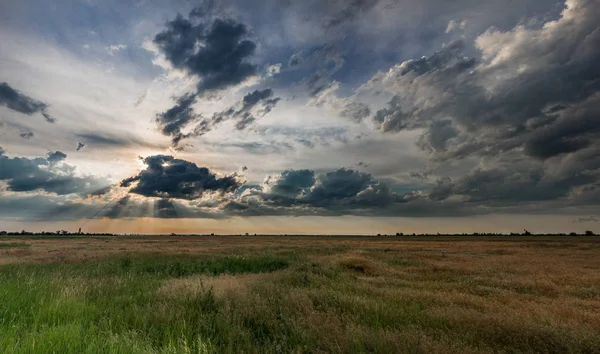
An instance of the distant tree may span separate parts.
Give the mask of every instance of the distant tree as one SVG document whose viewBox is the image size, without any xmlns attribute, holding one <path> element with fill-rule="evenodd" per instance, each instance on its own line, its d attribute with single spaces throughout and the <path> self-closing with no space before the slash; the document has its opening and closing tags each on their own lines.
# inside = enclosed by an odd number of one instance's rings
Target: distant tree
<svg viewBox="0 0 600 354">
<path fill-rule="evenodd" d="M 577 236 L 577 233 L 576 232 L 573 232 L 569 233 L 569 236 Z"/>
<path fill-rule="evenodd" d="M 589 230 L 587 230 L 586 232 L 585 230 L 585 235 L 588 236 L 593 236 L 595 235 L 593 231 Z"/>
<path fill-rule="evenodd" d="M 0 230 L 0 235 L 6 235 L 9 233 L 6 231 L 2 230 L 1 232 Z"/>
<path fill-rule="evenodd" d="M 249 233 L 245 233 L 245 236 L 249 236 Z"/>
<path fill-rule="evenodd" d="M 214 236 L 216 234 L 212 233 L 211 232 L 211 236 Z"/>
<path fill-rule="evenodd" d="M 528 230 L 524 229 L 524 233 L 523 234 L 524 236 L 528 236 L 532 235 Z"/>
<path fill-rule="evenodd" d="M 396 233 L 396 236 L 403 236 L 403 233 L 398 233 L 400 232 Z"/>
<path fill-rule="evenodd" d="M 378 233 L 377 236 L 380 237 L 381 235 L 382 234 Z"/>
</svg>

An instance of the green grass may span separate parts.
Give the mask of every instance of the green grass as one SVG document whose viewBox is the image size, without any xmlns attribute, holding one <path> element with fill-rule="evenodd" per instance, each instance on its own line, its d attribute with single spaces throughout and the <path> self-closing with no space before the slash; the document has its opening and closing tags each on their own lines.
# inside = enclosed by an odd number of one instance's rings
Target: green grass
<svg viewBox="0 0 600 354">
<path fill-rule="evenodd" d="M 29 248 L 30 246 L 31 245 L 20 243 L 0 243 L 0 250 L 2 249 L 21 248 Z"/>
<path fill-rule="evenodd" d="M 38 264 L 12 265 L 0 267 L 0 345 L 1 353 L 37 353 L 134 352 L 158 352 L 179 353 L 205 351 L 216 346 L 223 348 L 232 343 L 227 343 L 227 320 L 222 301 L 217 299 L 210 289 L 193 295 L 188 294 L 168 299 L 156 293 L 162 280 L 199 274 L 211 275 L 271 272 L 289 266 L 285 259 L 270 256 L 248 257 L 224 257 L 216 258 L 168 257 L 152 255 L 151 256 L 116 258 L 101 261 L 78 264 Z"/>
<path fill-rule="evenodd" d="M 574 308 L 575 320 L 556 313 L 562 290 L 546 293 L 533 285 L 521 284 L 520 273 L 511 279 L 488 264 L 489 269 L 473 267 L 472 271 L 463 270 L 464 259 L 448 264 L 431 263 L 428 250 L 401 253 L 384 249 L 359 253 L 343 248 L 321 250 L 271 250 L 240 256 L 169 256 L 158 254 L 121 256 L 80 263 L 17 264 L 0 266 L 0 353 L 210 353 L 233 352 L 260 353 L 316 352 L 423 353 L 600 353 L 600 333 L 591 318 Z M 594 308 L 600 300 L 596 285 L 586 285 L 569 290 L 588 308 Z M 459 257 L 473 257 L 473 261 L 484 262 L 485 256 L 498 257 L 499 263 L 510 251 L 489 253 L 484 250 L 474 255 L 449 251 L 443 262 Z M 195 290 L 173 286 L 178 281 L 198 284 Z M 536 269 L 530 271 L 538 278 L 540 270 Z"/>
</svg>

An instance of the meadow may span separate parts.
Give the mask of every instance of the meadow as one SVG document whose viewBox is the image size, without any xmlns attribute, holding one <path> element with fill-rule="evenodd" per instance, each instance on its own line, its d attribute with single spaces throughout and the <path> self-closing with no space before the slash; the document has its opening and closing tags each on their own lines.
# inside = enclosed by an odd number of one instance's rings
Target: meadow
<svg viewBox="0 0 600 354">
<path fill-rule="evenodd" d="M 0 353 L 317 353 L 321 352 L 368 353 L 600 353 L 600 237 L 478 237 L 210 236 L 24 237 L 0 237 Z"/>
</svg>

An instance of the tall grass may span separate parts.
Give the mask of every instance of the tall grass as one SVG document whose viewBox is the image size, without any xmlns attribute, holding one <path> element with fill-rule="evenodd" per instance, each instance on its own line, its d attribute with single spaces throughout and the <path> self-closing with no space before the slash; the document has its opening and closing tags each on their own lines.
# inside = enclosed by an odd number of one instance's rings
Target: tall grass
<svg viewBox="0 0 600 354">
<path fill-rule="evenodd" d="M 551 272 L 546 249 L 516 248 L 503 252 L 490 252 L 486 249 L 468 251 L 446 245 L 443 249 L 422 247 L 409 250 L 370 247 L 363 251 L 334 246 L 320 250 L 299 248 L 240 252 L 244 256 L 169 256 L 158 254 L 134 254 L 78 263 L 15 264 L 0 266 L 0 353 L 194 353 L 233 352 L 266 353 L 307 352 L 451 353 L 600 353 L 600 314 L 593 311 L 600 308 L 598 265 L 593 262 L 597 247 L 578 251 L 578 262 L 585 262 L 586 268 L 572 269 L 563 265 L 563 273 Z M 555 258 L 554 263 L 569 262 L 570 258 Z M 516 258 L 520 252 L 528 252 L 529 258 Z"/>
</svg>

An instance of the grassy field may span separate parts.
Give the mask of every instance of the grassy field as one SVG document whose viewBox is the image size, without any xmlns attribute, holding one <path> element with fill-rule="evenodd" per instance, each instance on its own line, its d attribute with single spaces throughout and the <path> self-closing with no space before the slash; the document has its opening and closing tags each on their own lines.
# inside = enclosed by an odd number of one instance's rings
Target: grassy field
<svg viewBox="0 0 600 354">
<path fill-rule="evenodd" d="M 143 237 L 0 238 L 0 353 L 210 353 L 214 352 L 285 353 L 293 352 L 464 353 L 600 353 L 600 237 L 415 238 L 411 237 L 310 237 L 240 236 L 190 237 L 147 236 Z"/>
</svg>

